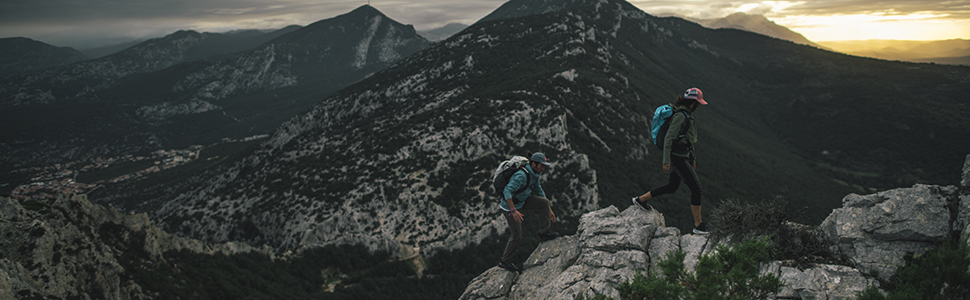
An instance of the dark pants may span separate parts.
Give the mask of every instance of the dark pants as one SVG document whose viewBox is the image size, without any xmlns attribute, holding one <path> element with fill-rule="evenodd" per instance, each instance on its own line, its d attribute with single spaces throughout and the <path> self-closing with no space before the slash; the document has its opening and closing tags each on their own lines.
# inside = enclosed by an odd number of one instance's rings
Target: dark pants
<svg viewBox="0 0 970 300">
<path fill-rule="evenodd" d="M 540 220 L 538 233 L 543 233 L 549 230 L 550 226 L 550 201 L 543 197 L 532 195 L 526 199 L 524 205 L 519 211 L 538 211 Z M 510 236 L 505 250 L 500 261 L 508 262 L 511 257 L 520 244 L 522 237 L 522 224 L 516 221 L 509 213 L 502 211 L 507 221 L 510 232 Z"/>
<path fill-rule="evenodd" d="M 702 187 L 692 166 L 689 164 L 687 159 L 675 156 L 671 156 L 671 171 L 668 184 L 654 189 L 650 191 L 651 196 L 654 197 L 675 192 L 683 180 L 690 189 L 691 193 L 691 205 L 700 206 L 701 202 Z"/>
</svg>

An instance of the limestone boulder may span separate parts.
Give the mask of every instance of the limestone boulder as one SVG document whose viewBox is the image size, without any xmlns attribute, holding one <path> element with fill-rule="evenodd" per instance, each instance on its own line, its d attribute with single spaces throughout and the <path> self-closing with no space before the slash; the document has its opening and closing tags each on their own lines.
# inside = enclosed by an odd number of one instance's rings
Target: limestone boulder
<svg viewBox="0 0 970 300">
<path fill-rule="evenodd" d="M 574 299 L 579 296 L 591 297 L 599 293 L 618 298 L 616 287 L 621 283 L 632 278 L 638 270 L 646 270 L 650 263 L 649 249 L 653 235 L 663 224 L 663 218 L 659 213 L 632 206 L 621 212 L 614 205 L 606 208 L 588 213 L 581 217 L 577 233 L 541 243 L 523 265 L 524 270 L 521 275 L 496 267 L 489 270 L 473 280 L 460 299 Z M 511 276 L 511 286 L 507 285 Z"/>
<path fill-rule="evenodd" d="M 803 270 L 797 268 L 785 266 L 778 260 L 768 265 L 763 273 L 772 273 L 785 283 L 785 287 L 776 295 L 777 299 L 814 299 L 823 300 L 846 299 L 855 299 L 856 295 L 871 285 L 879 286 L 877 281 L 862 274 L 859 270 L 847 266 L 822 264 Z"/>
<path fill-rule="evenodd" d="M 883 279 L 888 279 L 895 271 L 898 266 L 904 263 L 903 257 L 908 253 L 921 254 L 930 249 L 947 237 L 950 231 L 950 212 L 948 208 L 948 199 L 957 193 L 956 187 L 943 187 L 918 184 L 912 187 L 890 190 L 869 195 L 850 194 L 843 199 L 843 207 L 834 210 L 822 223 L 820 227 L 831 242 L 835 245 L 833 250 L 837 253 L 845 256 L 863 273 L 877 275 Z"/>
</svg>

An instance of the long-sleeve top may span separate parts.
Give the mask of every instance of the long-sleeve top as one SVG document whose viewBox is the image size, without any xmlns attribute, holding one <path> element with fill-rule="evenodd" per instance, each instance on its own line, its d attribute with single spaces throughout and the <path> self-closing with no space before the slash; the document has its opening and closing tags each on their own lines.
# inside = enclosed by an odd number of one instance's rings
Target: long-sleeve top
<svg viewBox="0 0 970 300">
<path fill-rule="evenodd" d="M 693 146 L 697 141 L 697 129 L 693 117 L 688 117 L 689 109 L 685 107 L 675 105 L 673 108 L 673 114 L 669 120 L 670 124 L 665 136 L 663 158 L 663 164 L 670 164 L 670 156 L 675 155 L 679 157 L 688 158 L 690 163 L 694 163 L 696 159 L 692 150 L 688 148 Z M 683 126 L 687 126 L 689 121 L 689 127 L 684 136 L 680 136 L 680 132 L 683 130 Z"/>
<path fill-rule="evenodd" d="M 534 194 L 541 197 L 546 197 L 539 180 L 539 174 L 536 174 L 530 165 L 525 165 L 524 170 L 520 170 L 516 172 L 510 177 L 509 182 L 506 186 L 503 192 L 503 198 L 500 205 L 501 209 L 508 211 L 512 210 L 508 206 L 506 199 L 513 198 L 514 195 L 516 209 L 521 209 L 529 196 Z M 513 195 L 513 193 L 524 186 L 527 186 L 521 193 Z M 525 172 L 529 172 L 528 177 Z"/>
</svg>

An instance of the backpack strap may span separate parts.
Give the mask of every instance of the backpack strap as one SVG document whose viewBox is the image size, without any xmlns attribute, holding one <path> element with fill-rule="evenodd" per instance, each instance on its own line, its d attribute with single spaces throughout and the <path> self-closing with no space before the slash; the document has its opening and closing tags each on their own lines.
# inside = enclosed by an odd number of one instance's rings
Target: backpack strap
<svg viewBox="0 0 970 300">
<path fill-rule="evenodd" d="M 689 141 L 690 140 L 686 138 L 686 134 L 688 130 L 692 124 L 692 120 L 690 116 L 686 111 L 682 111 L 685 115 L 686 119 L 685 120 L 685 124 L 682 128 L 680 133 L 679 136 L 684 136 L 684 139 L 687 143 L 687 145 L 689 153 L 693 153 L 693 143 Z"/>
</svg>

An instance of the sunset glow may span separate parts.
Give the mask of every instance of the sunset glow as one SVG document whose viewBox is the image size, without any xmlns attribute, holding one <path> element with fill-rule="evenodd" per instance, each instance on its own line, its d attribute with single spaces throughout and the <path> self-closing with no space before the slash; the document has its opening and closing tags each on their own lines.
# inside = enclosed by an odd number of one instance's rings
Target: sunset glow
<svg viewBox="0 0 970 300">
<path fill-rule="evenodd" d="M 694 18 L 709 19 L 719 18 L 738 12 L 754 15 L 763 15 L 778 24 L 801 34 L 810 40 L 817 41 L 864 40 L 875 39 L 910 40 L 927 40 L 970 39 L 970 0 L 942 1 L 899 1 L 890 3 L 877 1 L 855 0 L 827 1 L 823 0 L 807 1 L 735 1 L 713 0 L 676 1 L 631 0 L 631 3 L 651 14 L 672 14 Z"/>
<path fill-rule="evenodd" d="M 881 13 L 846 15 L 816 16 L 787 16 L 772 20 L 781 25 L 802 34 L 807 38 L 814 41 L 858 40 L 877 39 L 910 40 L 940 40 L 962 38 L 970 38 L 970 21 L 948 19 L 943 15 L 926 12 L 904 15 L 897 15 L 883 12 Z"/>
</svg>

